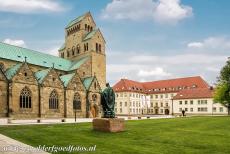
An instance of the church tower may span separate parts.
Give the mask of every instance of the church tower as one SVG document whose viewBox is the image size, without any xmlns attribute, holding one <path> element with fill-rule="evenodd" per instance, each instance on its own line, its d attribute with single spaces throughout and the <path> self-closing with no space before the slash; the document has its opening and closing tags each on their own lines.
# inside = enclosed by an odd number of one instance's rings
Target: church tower
<svg viewBox="0 0 230 154">
<path fill-rule="evenodd" d="M 103 89 L 105 88 L 106 78 L 106 62 L 105 47 L 105 43 L 106 43 L 102 34 L 99 28 L 97 28 L 95 23 L 90 12 L 87 12 L 87 13 L 73 20 L 66 26 L 65 31 L 65 42 L 61 48 L 59 50 L 59 57 L 61 57 L 72 61 L 72 62 L 81 60 L 82 59 L 88 57 L 89 61 L 87 62 L 81 67 L 77 70 L 80 76 L 83 78 L 96 76 L 101 87 Z"/>
</svg>

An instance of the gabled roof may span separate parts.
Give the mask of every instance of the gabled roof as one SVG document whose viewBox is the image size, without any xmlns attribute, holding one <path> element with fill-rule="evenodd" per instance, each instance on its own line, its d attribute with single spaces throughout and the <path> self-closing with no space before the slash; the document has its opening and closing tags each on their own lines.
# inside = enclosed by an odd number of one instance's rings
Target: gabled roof
<svg viewBox="0 0 230 154">
<path fill-rule="evenodd" d="M 81 21 L 82 21 L 89 12 L 85 13 L 85 14 L 80 16 L 69 22 L 67 26 L 66 25 L 66 29 Z"/>
<path fill-rule="evenodd" d="M 197 88 L 195 89 L 189 89 L 183 90 L 178 93 L 177 94 L 177 95 L 173 97 L 173 100 L 188 99 L 195 99 L 208 98 L 212 98 L 213 96 L 214 90 L 209 88 Z"/>
<path fill-rule="evenodd" d="M 95 29 L 93 30 L 87 34 L 85 36 L 83 39 L 83 41 L 85 41 L 93 37 L 96 33 L 97 31 L 98 33 L 99 29 Z"/>
<path fill-rule="evenodd" d="M 7 44 L 0 42 L 0 58 L 2 58 L 16 61 L 21 62 L 25 61 L 25 57 L 27 57 L 27 61 L 28 63 L 40 66 L 47 67 L 52 67 L 53 63 L 55 64 L 55 68 L 59 70 L 68 70 L 71 65 L 72 65 L 71 61 L 61 58 L 47 54 L 24 48 L 12 45 Z"/>
<path fill-rule="evenodd" d="M 99 28 L 95 29 L 87 34 L 85 36 L 83 39 L 83 41 L 85 41 L 92 38 L 98 31 L 101 35 L 102 37 L 102 38 L 104 41 L 105 43 L 105 40 Z"/>
<path fill-rule="evenodd" d="M 40 84 L 41 84 L 52 68 L 47 69 L 43 70 L 42 70 L 35 73 L 35 76 L 39 83 Z"/>
<path fill-rule="evenodd" d="M 60 78 L 64 85 L 64 87 L 67 87 L 69 83 L 72 79 L 74 77 L 75 73 L 70 73 L 72 74 L 68 74 L 60 76 Z"/>
<path fill-rule="evenodd" d="M 90 87 L 95 77 L 86 77 L 88 78 L 84 78 L 83 83 L 86 89 L 88 90 Z"/>
<path fill-rule="evenodd" d="M 127 91 L 141 92 L 150 94 L 153 93 L 161 93 L 176 92 L 180 91 L 184 89 L 203 88 L 207 88 L 210 86 L 199 76 L 194 76 L 196 77 L 191 77 L 172 79 L 164 80 L 148 82 L 138 82 L 126 79 L 122 79 L 117 83 L 113 86 L 114 91 L 118 92 Z"/>
<path fill-rule="evenodd" d="M 85 56 L 87 57 L 84 57 L 76 61 L 72 62 L 72 65 L 69 69 L 69 71 L 76 70 L 77 69 L 88 60 L 90 59 L 90 56 Z"/>
<path fill-rule="evenodd" d="M 55 69 L 65 71 L 71 71 L 78 68 L 85 62 L 90 58 L 85 57 L 77 61 L 73 61 L 73 62 L 69 60 L 61 58 L 51 55 L 28 49 L 0 42 L 0 58 L 7 59 L 19 62 L 24 62 L 26 56 L 27 63 L 29 63 L 35 65 L 49 68 L 53 66 L 53 63 L 55 68 Z"/>
<path fill-rule="evenodd" d="M 11 80 L 17 73 L 20 68 L 21 68 L 22 64 L 23 63 L 19 63 L 15 65 L 10 68 L 7 69 L 5 74 L 8 80 Z"/>
</svg>

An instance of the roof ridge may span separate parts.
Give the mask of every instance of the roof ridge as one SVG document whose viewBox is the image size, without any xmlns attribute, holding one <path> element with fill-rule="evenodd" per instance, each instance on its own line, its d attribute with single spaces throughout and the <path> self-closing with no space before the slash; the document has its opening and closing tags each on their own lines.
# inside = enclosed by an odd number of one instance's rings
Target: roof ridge
<svg viewBox="0 0 230 154">
<path fill-rule="evenodd" d="M 188 77 L 182 77 L 167 79 L 157 80 L 153 81 L 141 82 L 139 83 L 145 84 L 146 83 L 157 82 L 164 81 L 175 80 L 186 79 L 191 78 L 195 78 L 200 77 L 198 78 L 204 79 L 200 76 L 190 76 Z"/>
<path fill-rule="evenodd" d="M 42 54 L 48 55 L 56 58 L 62 59 L 66 61 L 71 61 L 57 56 L 56 56 L 46 53 L 42 52 L 27 48 L 23 47 L 10 44 L 2 42 L 0 42 L 1 43 L 6 45 L 11 46 L 18 48 L 25 49 L 25 50 L 29 50 L 29 52 L 32 52 Z"/>
</svg>

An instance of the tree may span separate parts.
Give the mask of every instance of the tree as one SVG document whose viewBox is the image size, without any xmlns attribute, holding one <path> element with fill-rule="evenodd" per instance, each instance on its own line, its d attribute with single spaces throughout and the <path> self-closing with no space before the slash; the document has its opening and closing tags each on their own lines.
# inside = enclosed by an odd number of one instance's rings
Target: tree
<svg viewBox="0 0 230 154">
<path fill-rule="evenodd" d="M 220 76 L 218 77 L 217 86 L 215 89 L 214 97 L 214 101 L 222 104 L 226 107 L 228 108 L 228 115 L 230 115 L 230 59 L 229 57 L 228 61 L 227 61 L 225 66 L 221 69 Z"/>
</svg>

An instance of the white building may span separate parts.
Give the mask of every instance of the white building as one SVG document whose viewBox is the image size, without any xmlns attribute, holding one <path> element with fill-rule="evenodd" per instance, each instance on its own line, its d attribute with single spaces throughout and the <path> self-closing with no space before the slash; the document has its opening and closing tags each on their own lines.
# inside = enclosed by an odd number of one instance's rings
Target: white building
<svg viewBox="0 0 230 154">
<path fill-rule="evenodd" d="M 219 103 L 215 103 L 213 100 L 213 89 L 209 89 L 205 88 L 204 89 L 200 89 L 184 90 L 179 92 L 173 99 L 173 113 L 177 115 L 181 115 L 182 111 L 183 110 L 184 110 L 186 114 L 193 115 L 193 114 L 196 115 L 206 114 L 211 115 L 215 114 L 216 115 L 227 114 L 227 108 L 223 106 L 223 105 Z"/>
<path fill-rule="evenodd" d="M 191 111 L 193 115 L 194 114 L 227 114 L 227 109 L 221 105 L 213 103 L 212 98 L 212 93 L 209 89 L 210 87 L 201 77 L 197 76 L 195 77 L 179 78 L 175 79 L 155 81 L 151 82 L 138 82 L 126 79 L 122 79 L 117 83 L 113 87 L 116 94 L 116 98 L 115 111 L 117 115 L 131 115 L 154 114 L 181 114 L 182 110 L 186 110 L 186 113 L 190 114 Z M 185 92 L 190 93 L 188 92 L 194 93 L 195 91 L 199 93 L 200 89 L 204 89 L 208 92 L 208 97 L 205 95 L 196 95 L 197 97 L 186 98 L 179 95 L 184 95 Z M 189 106 L 190 101 L 193 102 L 192 107 Z M 206 106 L 203 104 L 207 101 Z M 188 106 L 183 106 L 183 104 L 186 105 Z M 207 112 L 205 111 L 207 107 Z M 200 103 L 199 105 L 198 100 Z"/>
</svg>

